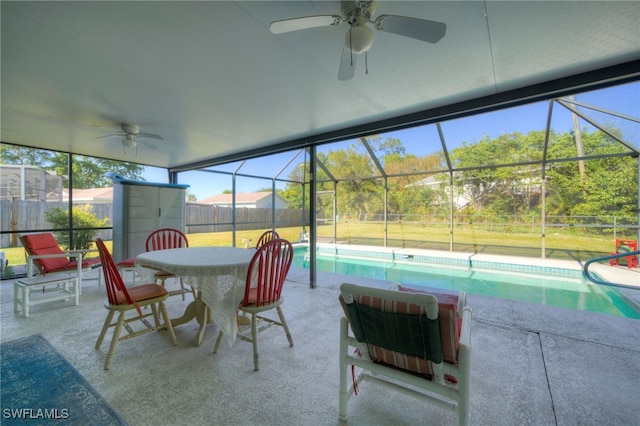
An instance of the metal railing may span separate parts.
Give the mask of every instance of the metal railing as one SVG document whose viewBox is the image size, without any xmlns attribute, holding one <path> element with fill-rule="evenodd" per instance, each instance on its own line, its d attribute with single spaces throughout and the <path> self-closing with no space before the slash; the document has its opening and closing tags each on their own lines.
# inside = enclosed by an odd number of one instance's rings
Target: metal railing
<svg viewBox="0 0 640 426">
<path fill-rule="evenodd" d="M 612 259 L 634 256 L 640 255 L 640 250 L 636 251 L 614 254 L 606 256 L 593 258 L 586 261 L 583 267 L 583 271 L 586 278 L 591 281 L 597 284 L 611 286 L 634 289 L 640 289 L 640 285 L 633 285 L 617 283 L 612 283 L 601 279 L 591 274 L 588 269 L 591 264 L 604 261 L 608 261 Z"/>
</svg>

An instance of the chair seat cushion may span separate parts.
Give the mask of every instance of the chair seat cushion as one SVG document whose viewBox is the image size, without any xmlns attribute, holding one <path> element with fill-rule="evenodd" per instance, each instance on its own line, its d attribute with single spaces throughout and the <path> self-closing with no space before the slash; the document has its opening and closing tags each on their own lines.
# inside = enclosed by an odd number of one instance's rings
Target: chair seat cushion
<svg viewBox="0 0 640 426">
<path fill-rule="evenodd" d="M 135 262 L 136 258 L 135 257 L 131 257 L 122 260 L 115 265 L 119 268 L 123 267 L 128 268 L 132 268 L 135 266 Z"/>
<path fill-rule="evenodd" d="M 133 302 L 139 302 L 150 299 L 163 296 L 168 294 L 166 289 L 160 285 L 154 284 L 145 284 L 137 286 L 129 287 L 127 289 L 129 295 Z M 119 305 L 128 303 L 122 291 L 118 291 L 116 297 L 117 295 L 117 304 Z"/>
<path fill-rule="evenodd" d="M 45 264 L 43 272 L 45 273 L 49 273 L 67 271 L 72 271 L 77 269 L 77 261 L 68 261 L 66 257 L 62 258 L 40 259 L 40 260 L 48 262 L 41 262 Z M 86 269 L 94 267 L 100 265 L 101 262 L 99 258 L 90 258 L 88 259 L 83 259 L 82 264 L 82 269 Z M 49 262 L 54 260 L 57 262 Z"/>
<path fill-rule="evenodd" d="M 82 264 L 83 269 L 88 268 L 95 267 L 101 265 L 101 261 L 100 258 L 90 258 L 84 259 L 83 257 Z"/>
</svg>

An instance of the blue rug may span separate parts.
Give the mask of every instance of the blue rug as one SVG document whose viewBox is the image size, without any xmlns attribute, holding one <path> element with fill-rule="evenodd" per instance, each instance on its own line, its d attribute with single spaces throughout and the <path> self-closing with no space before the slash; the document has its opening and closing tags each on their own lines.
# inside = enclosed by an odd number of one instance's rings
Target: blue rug
<svg viewBox="0 0 640 426">
<path fill-rule="evenodd" d="M 38 334 L 0 344 L 1 377 L 0 384 L 1 415 L 0 420 L 1 425 L 18 424 L 43 425 L 51 424 L 62 425 L 127 425 L 118 414 L 68 361 L 41 335 Z"/>
</svg>

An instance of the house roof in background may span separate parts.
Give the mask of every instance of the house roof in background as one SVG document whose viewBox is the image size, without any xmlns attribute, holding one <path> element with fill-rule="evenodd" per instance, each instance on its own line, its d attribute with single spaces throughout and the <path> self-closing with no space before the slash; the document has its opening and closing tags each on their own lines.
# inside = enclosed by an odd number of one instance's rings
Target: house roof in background
<svg viewBox="0 0 640 426">
<path fill-rule="evenodd" d="M 272 197 L 272 192 L 254 192 L 250 193 L 236 193 L 236 204 L 246 204 L 255 203 L 263 199 Z M 204 199 L 197 202 L 207 204 L 228 204 L 232 203 L 232 194 L 219 194 Z M 286 201 L 283 197 L 276 193 L 276 197 L 282 200 Z"/>
<path fill-rule="evenodd" d="M 72 193 L 74 202 L 113 202 L 113 187 L 108 187 L 106 188 L 73 189 Z M 63 199 L 64 201 L 68 200 L 68 189 L 63 189 Z"/>
</svg>

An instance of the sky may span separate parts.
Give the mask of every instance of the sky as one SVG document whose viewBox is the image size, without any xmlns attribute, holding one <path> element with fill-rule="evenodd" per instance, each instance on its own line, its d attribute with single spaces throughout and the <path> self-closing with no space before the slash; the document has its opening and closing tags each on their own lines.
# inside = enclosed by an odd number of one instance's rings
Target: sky
<svg viewBox="0 0 640 426">
<path fill-rule="evenodd" d="M 456 148 L 464 142 L 475 143 L 485 136 L 495 138 L 501 134 L 517 132 L 526 133 L 532 130 L 543 130 L 546 125 L 549 103 L 545 101 L 449 121 L 441 123 L 446 144 L 449 149 Z M 279 176 L 286 179 L 294 168 L 305 161 L 302 153 L 295 151 L 259 159 L 248 160 L 241 169 L 241 173 L 268 177 L 268 179 L 238 178 L 236 188 L 237 192 L 249 192 L 272 187 L 272 177 L 281 171 Z M 637 120 L 640 115 L 640 81 L 611 88 L 580 94 L 575 97 L 577 101 L 633 117 Z M 420 156 L 431 154 L 442 149 L 435 125 L 430 125 L 381 134 L 382 141 L 389 137 L 399 139 L 406 148 L 406 152 Z M 179 174 L 179 183 L 190 185 L 188 192 L 200 200 L 232 189 L 232 181 L 229 175 L 195 172 L 188 172 Z M 611 124 L 622 129 L 625 139 L 636 148 L 640 147 L 640 123 L 629 120 L 613 118 L 611 115 L 585 110 L 600 122 Z M 553 109 L 552 129 L 558 132 L 571 131 L 573 127 L 571 116 L 567 110 L 555 103 Z M 142 176 L 149 182 L 167 182 L 167 175 L 165 169 L 147 168 Z M 318 152 L 325 152 L 336 148 L 341 145 L 347 146 L 354 141 L 350 140 L 333 144 L 318 146 Z M 216 170 L 231 172 L 239 166 L 240 162 L 216 167 Z M 275 188 L 283 190 L 285 183 L 278 183 Z M 580 127 L 589 126 L 588 122 L 580 121 Z"/>
</svg>

